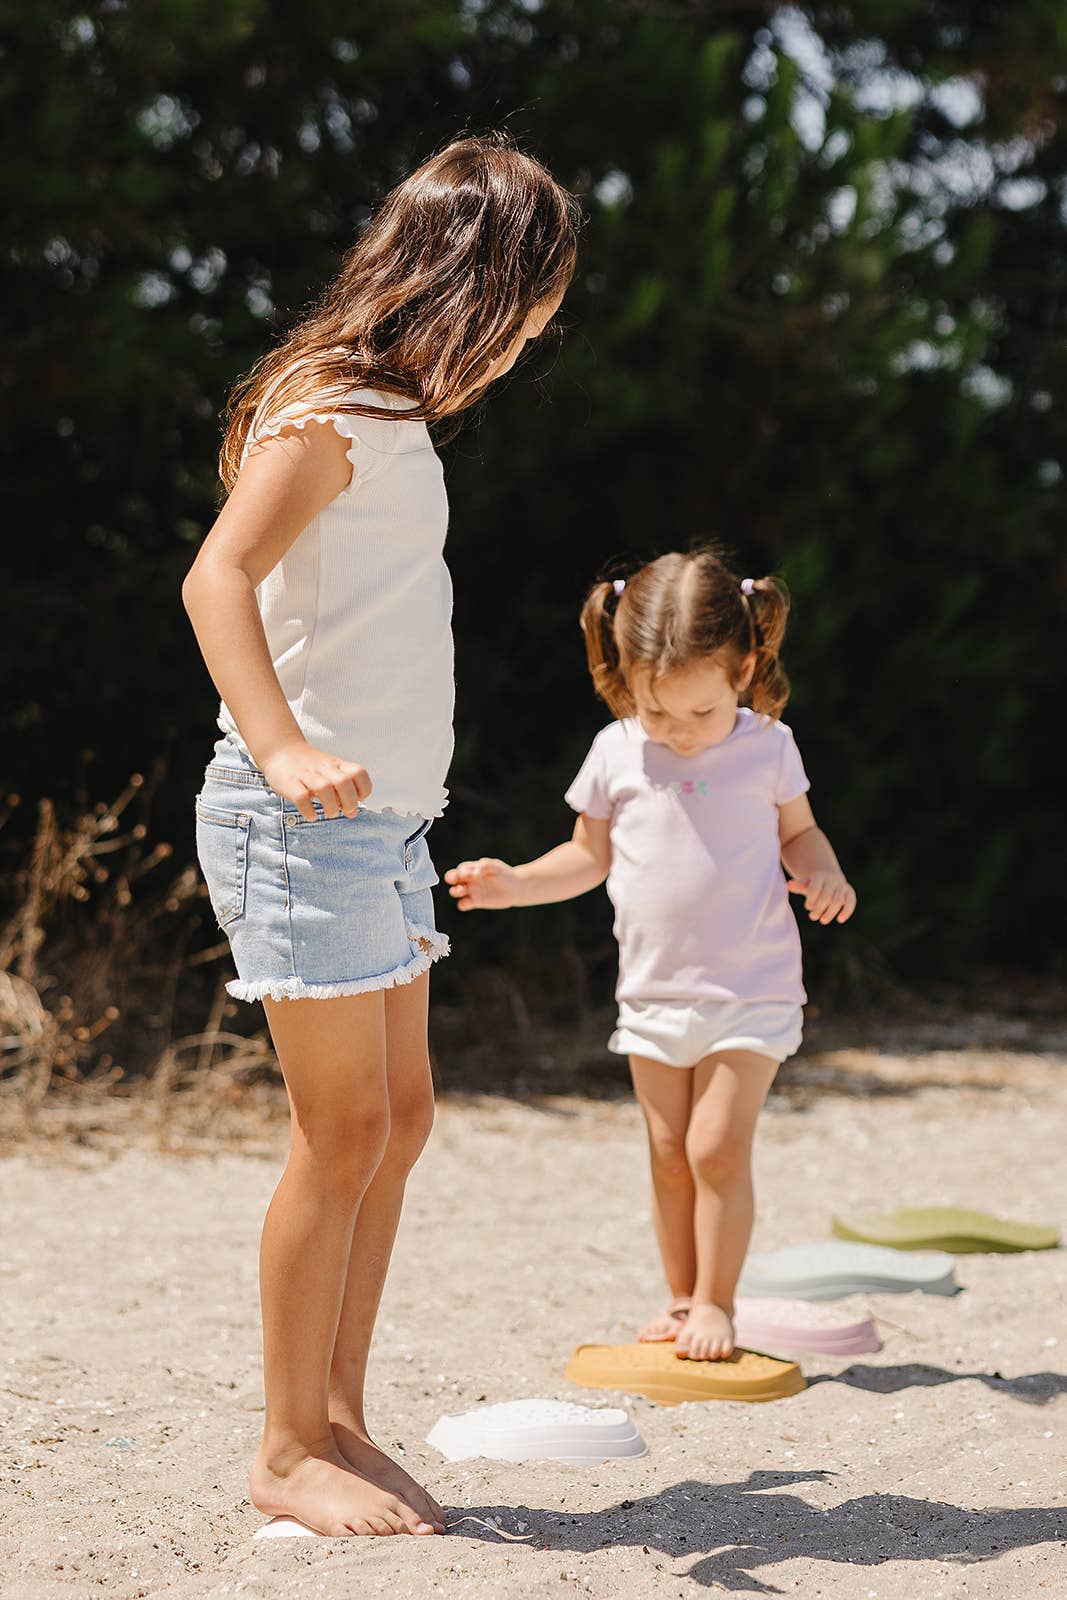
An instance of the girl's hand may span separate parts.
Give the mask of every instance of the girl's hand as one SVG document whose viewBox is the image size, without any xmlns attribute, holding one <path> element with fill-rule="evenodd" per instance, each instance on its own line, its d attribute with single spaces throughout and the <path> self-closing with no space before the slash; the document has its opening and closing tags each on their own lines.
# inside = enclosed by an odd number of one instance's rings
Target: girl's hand
<svg viewBox="0 0 1067 1600">
<path fill-rule="evenodd" d="M 477 861 L 463 863 L 443 874 L 450 887 L 449 893 L 457 901 L 460 912 L 475 909 L 505 909 L 518 904 L 520 879 L 514 868 L 497 858 L 482 858 Z"/>
<path fill-rule="evenodd" d="M 804 895 L 806 908 L 811 919 L 825 925 L 836 921 L 843 923 L 849 919 L 856 907 L 857 899 L 855 891 L 840 872 L 830 871 L 819 871 L 804 880 L 789 879 L 787 885 L 790 892 Z"/>
<path fill-rule="evenodd" d="M 319 751 L 305 742 L 301 741 L 283 748 L 264 764 L 263 770 L 272 790 L 294 803 L 301 815 L 312 823 L 318 818 L 313 801 L 317 801 L 330 819 L 339 816 L 354 817 L 359 809 L 359 803 L 372 793 L 372 784 L 364 766 Z"/>
</svg>

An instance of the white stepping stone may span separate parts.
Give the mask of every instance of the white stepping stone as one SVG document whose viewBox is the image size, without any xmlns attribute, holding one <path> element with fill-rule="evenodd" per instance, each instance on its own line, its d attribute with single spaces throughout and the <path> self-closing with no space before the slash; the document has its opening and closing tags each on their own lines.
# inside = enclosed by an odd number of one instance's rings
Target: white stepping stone
<svg viewBox="0 0 1067 1600">
<path fill-rule="evenodd" d="M 587 1408 L 571 1402 L 542 1399 L 523 1399 L 483 1407 L 457 1415 L 440 1417 L 426 1440 L 451 1461 L 482 1457 L 508 1461 L 557 1460 L 574 1465 L 591 1465 L 609 1458 L 636 1457 L 647 1455 L 647 1445 L 624 1410 L 615 1408 Z"/>
<path fill-rule="evenodd" d="M 285 1516 L 277 1516 L 260 1527 L 252 1537 L 257 1540 L 270 1538 L 289 1537 L 321 1538 L 326 1537 L 293 1518 Z"/>
</svg>

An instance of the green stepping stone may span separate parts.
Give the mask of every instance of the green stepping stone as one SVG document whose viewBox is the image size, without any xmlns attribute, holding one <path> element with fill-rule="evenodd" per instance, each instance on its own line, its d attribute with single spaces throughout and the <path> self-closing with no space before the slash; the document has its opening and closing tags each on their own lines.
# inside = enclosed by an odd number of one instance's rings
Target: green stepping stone
<svg viewBox="0 0 1067 1600">
<path fill-rule="evenodd" d="M 896 1210 L 887 1214 L 833 1219 L 832 1232 L 838 1238 L 882 1245 L 900 1250 L 939 1249 L 953 1254 L 974 1253 L 1004 1253 L 1050 1249 L 1059 1246 L 1060 1236 L 1056 1227 L 1015 1222 L 983 1212 L 950 1207 L 929 1207 Z"/>
</svg>

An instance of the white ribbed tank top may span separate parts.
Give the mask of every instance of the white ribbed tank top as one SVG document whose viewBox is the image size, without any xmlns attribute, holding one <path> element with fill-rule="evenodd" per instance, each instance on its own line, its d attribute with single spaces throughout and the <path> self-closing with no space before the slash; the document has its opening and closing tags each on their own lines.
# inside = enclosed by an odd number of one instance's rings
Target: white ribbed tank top
<svg viewBox="0 0 1067 1600">
<path fill-rule="evenodd" d="M 310 522 L 255 592 L 267 640 L 281 688 L 305 738 L 315 747 L 365 766 L 374 785 L 367 807 L 429 818 L 440 815 L 448 800 L 444 783 L 453 750 L 454 670 L 451 627 L 452 585 L 443 555 L 449 513 L 442 468 L 423 421 L 402 419 L 412 400 L 362 389 L 350 397 L 398 413 L 393 420 L 330 412 L 328 400 L 314 401 L 256 422 L 245 446 L 311 420 L 330 423 L 348 443 L 347 455 L 353 466 L 351 483 Z M 218 725 L 247 754 L 247 748 L 227 707 L 221 703 Z"/>
</svg>

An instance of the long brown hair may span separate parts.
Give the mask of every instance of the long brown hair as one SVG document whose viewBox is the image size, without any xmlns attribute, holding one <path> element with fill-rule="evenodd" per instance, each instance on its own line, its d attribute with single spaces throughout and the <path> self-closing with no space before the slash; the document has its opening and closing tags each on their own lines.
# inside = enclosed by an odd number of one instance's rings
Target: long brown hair
<svg viewBox="0 0 1067 1600">
<path fill-rule="evenodd" d="M 742 581 L 728 568 L 717 548 L 706 546 L 686 554 L 671 552 L 634 571 L 626 580 L 605 580 L 594 585 L 585 601 L 580 617 L 594 689 L 618 718 L 634 715 L 635 705 L 631 684 L 635 667 L 650 670 L 652 682 L 710 656 L 720 657 L 735 686 L 740 682 L 745 658 L 755 653 L 754 673 L 743 697 L 759 714 L 777 719 L 788 701 L 789 683 L 779 659 L 789 608 L 788 594 L 780 580 L 770 577 Z"/>
<path fill-rule="evenodd" d="M 353 389 L 384 389 L 417 402 L 404 415 L 434 421 L 471 403 L 480 393 L 479 381 L 520 334 L 532 309 L 565 289 L 574 272 L 579 205 L 542 164 L 499 135 L 459 138 L 434 155 L 391 192 L 344 261 L 340 273 L 298 325 L 237 384 L 229 400 L 219 470 L 227 490 L 235 483 L 249 429 L 266 400 L 274 413 L 327 394 L 333 411 L 389 417 L 394 413 L 347 399 Z"/>
</svg>

